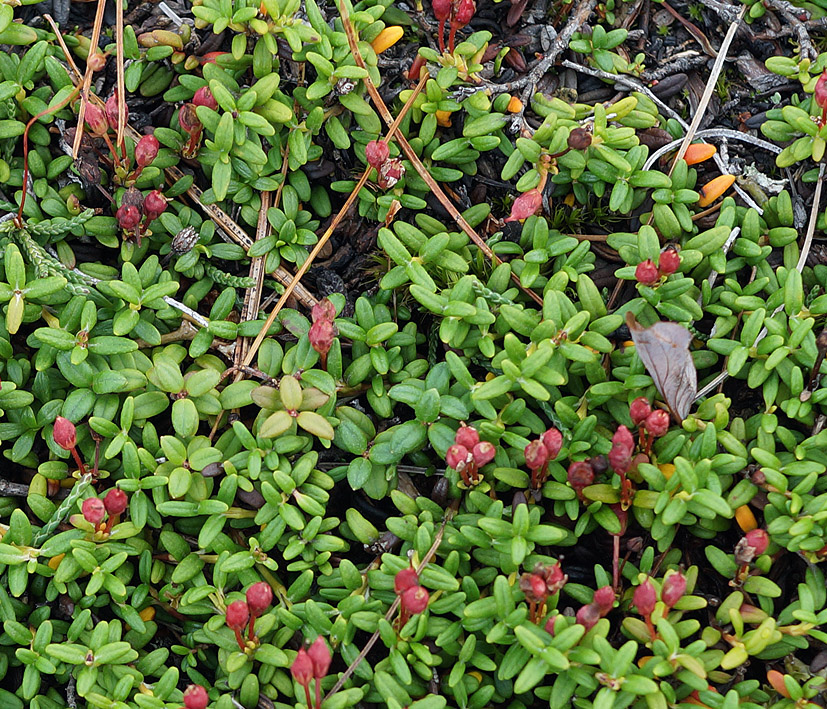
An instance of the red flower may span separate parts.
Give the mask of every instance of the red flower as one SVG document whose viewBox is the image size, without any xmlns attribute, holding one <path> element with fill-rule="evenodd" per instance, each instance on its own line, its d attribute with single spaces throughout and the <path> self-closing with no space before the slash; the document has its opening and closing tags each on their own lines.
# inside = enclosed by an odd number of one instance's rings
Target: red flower
<svg viewBox="0 0 827 709">
<path fill-rule="evenodd" d="M 647 579 L 635 589 L 633 596 L 632 603 L 636 608 L 639 614 L 645 617 L 649 617 L 654 610 L 657 599 L 655 588 L 647 576 Z"/>
<path fill-rule="evenodd" d="M 108 124 L 113 130 L 117 130 L 118 124 L 118 95 L 117 90 L 105 101 L 105 114 Z M 128 121 L 129 113 L 127 104 L 124 105 L 125 117 L 125 121 Z"/>
<path fill-rule="evenodd" d="M 596 590 L 593 598 L 593 602 L 598 608 L 601 616 L 605 616 L 612 610 L 615 598 L 615 594 L 613 588 L 610 586 L 605 586 Z"/>
<path fill-rule="evenodd" d="M 101 137 L 107 133 L 109 126 L 104 110 L 89 102 L 85 102 L 85 112 L 84 116 L 85 122 L 94 136 Z"/>
<path fill-rule="evenodd" d="M 648 401 L 645 397 L 637 397 L 630 405 L 630 416 L 634 424 L 640 426 L 646 419 L 652 411 L 651 407 Z"/>
<path fill-rule="evenodd" d="M 426 609 L 429 601 L 429 593 L 423 586 L 414 586 L 404 591 L 401 597 L 401 605 L 405 613 L 409 615 L 421 613 Z"/>
<path fill-rule="evenodd" d="M 389 158 L 389 147 L 386 141 L 379 140 L 375 140 L 369 142 L 366 146 L 365 151 L 366 159 L 369 165 L 379 171 L 384 164 Z"/>
<path fill-rule="evenodd" d="M 480 468 L 493 460 L 496 454 L 496 448 L 491 442 L 483 441 L 474 446 L 472 452 L 473 461 L 479 469 Z"/>
<path fill-rule="evenodd" d="M 318 636 L 307 652 L 312 662 L 314 676 L 317 681 L 322 679 L 327 675 L 332 659 L 331 653 L 324 639 L 320 636 Z"/>
<path fill-rule="evenodd" d="M 153 190 L 146 195 L 143 202 L 143 209 L 148 221 L 156 220 L 166 209 L 167 205 L 167 200 L 160 190 Z"/>
<path fill-rule="evenodd" d="M 449 467 L 456 469 L 464 467 L 470 455 L 468 449 L 461 445 L 454 444 L 449 448 L 446 454 L 446 462 Z"/>
<path fill-rule="evenodd" d="M 458 430 L 455 436 L 455 443 L 469 450 L 473 449 L 474 447 L 480 440 L 478 432 L 472 427 L 463 424 Z"/>
<path fill-rule="evenodd" d="M 817 105 L 824 110 L 827 111 L 827 70 L 826 68 L 817 81 L 814 92 L 814 99 Z"/>
<path fill-rule="evenodd" d="M 764 530 L 759 528 L 750 531 L 745 536 L 746 541 L 755 551 L 756 555 L 761 555 L 767 550 L 769 543 L 769 534 Z"/>
<path fill-rule="evenodd" d="M 128 505 L 128 499 L 126 493 L 122 490 L 118 488 L 111 488 L 103 499 L 103 503 L 108 514 L 113 515 L 118 515 L 123 513 L 126 509 Z"/>
<path fill-rule="evenodd" d="M 583 606 L 576 612 L 576 623 L 584 626 L 588 632 L 600 619 L 601 616 L 599 607 L 594 602 Z"/>
<path fill-rule="evenodd" d="M 562 448 L 563 440 L 562 434 L 557 428 L 550 428 L 541 437 L 542 442 L 548 453 L 548 460 L 554 460 L 557 456 Z"/>
<path fill-rule="evenodd" d="M 567 479 L 569 483 L 576 492 L 578 496 L 582 498 L 583 489 L 594 483 L 594 472 L 588 461 L 578 461 L 570 464 L 567 473 Z"/>
<path fill-rule="evenodd" d="M 547 464 L 549 457 L 548 449 L 543 445 L 542 441 L 538 439 L 529 443 L 525 448 L 524 454 L 527 467 L 533 471 L 542 469 Z"/>
<path fill-rule="evenodd" d="M 135 161 L 141 167 L 145 167 L 151 164 L 159 152 L 160 145 L 158 139 L 153 135 L 144 135 L 137 143 L 135 149 Z"/>
<path fill-rule="evenodd" d="M 53 428 L 53 438 L 56 444 L 65 450 L 69 451 L 76 446 L 76 429 L 73 423 L 62 416 L 58 416 L 55 420 Z"/>
<path fill-rule="evenodd" d="M 669 416 L 666 411 L 659 409 L 648 415 L 644 423 L 644 426 L 647 431 L 654 436 L 657 437 L 663 436 L 668 431 L 669 425 Z"/>
<path fill-rule="evenodd" d="M 408 589 L 418 585 L 418 576 L 415 569 L 412 566 L 401 570 L 395 575 L 394 582 L 394 589 L 397 594 L 401 594 Z"/>
<path fill-rule="evenodd" d="M 96 497 L 85 499 L 80 507 L 85 520 L 96 527 L 102 522 L 106 514 L 106 509 L 102 500 Z"/>
<path fill-rule="evenodd" d="M 205 688 L 199 685 L 192 684 L 187 687 L 184 693 L 184 705 L 185 709 L 205 709 L 210 701 Z"/>
<path fill-rule="evenodd" d="M 635 270 L 635 279 L 643 285 L 650 286 L 656 284 L 660 277 L 660 274 L 656 265 L 650 260 L 648 259 L 638 264 Z"/>
<path fill-rule="evenodd" d="M 304 648 L 300 648 L 291 666 L 291 673 L 295 680 L 302 686 L 307 688 L 314 676 L 314 665 L 312 660 Z"/>
<path fill-rule="evenodd" d="M 685 576 L 680 572 L 676 572 L 667 576 L 664 581 L 661 592 L 661 599 L 668 608 L 672 608 L 683 596 L 686 590 L 687 581 Z"/>
<path fill-rule="evenodd" d="M 205 106 L 213 110 L 218 110 L 218 105 L 209 87 L 205 86 L 198 89 L 193 96 L 192 103 L 196 106 Z"/>
<path fill-rule="evenodd" d="M 336 309 L 332 302 L 327 298 L 323 298 L 311 307 L 311 319 L 314 323 L 319 320 L 326 320 L 333 321 L 336 316 Z"/>
<path fill-rule="evenodd" d="M 314 350 L 320 354 L 325 355 L 329 352 L 331 348 L 336 335 L 336 328 L 330 320 L 324 319 L 319 319 L 312 323 L 308 333 L 310 343 Z"/>
<path fill-rule="evenodd" d="M 542 206 L 542 196 L 539 190 L 535 188 L 524 193 L 516 199 L 512 205 L 511 213 L 509 217 L 504 220 L 506 222 L 523 220 L 535 214 Z"/>
<path fill-rule="evenodd" d="M 452 28 L 459 28 L 463 27 L 469 23 L 475 14 L 476 8 L 474 0 L 459 0 L 456 11 Z"/>
<path fill-rule="evenodd" d="M 140 224 L 141 216 L 140 210 L 136 207 L 132 205 L 122 205 L 116 212 L 116 218 L 121 228 L 127 231 L 132 231 Z"/>
<path fill-rule="evenodd" d="M 241 630 L 246 627 L 250 617 L 249 608 L 246 602 L 239 600 L 228 605 L 226 611 L 226 624 L 230 629 L 237 630 Z"/>
<path fill-rule="evenodd" d="M 527 600 L 536 603 L 540 603 L 544 602 L 548 594 L 545 579 L 540 575 L 533 573 L 523 573 L 520 579 L 519 585 L 521 590 L 525 593 Z"/>
<path fill-rule="evenodd" d="M 676 249 L 670 247 L 660 254 L 658 268 L 661 275 L 666 276 L 670 275 L 676 272 L 680 266 L 680 257 Z"/>
<path fill-rule="evenodd" d="M 435 18 L 439 21 L 443 21 L 447 20 L 450 14 L 452 6 L 451 0 L 432 0 L 432 6 Z"/>
<path fill-rule="evenodd" d="M 405 169 L 400 158 L 392 158 L 385 161 L 379 169 L 378 185 L 383 189 L 390 189 L 400 180 L 405 173 Z"/>
<path fill-rule="evenodd" d="M 246 601 L 251 615 L 258 617 L 267 610 L 271 604 L 273 599 L 273 592 L 271 586 L 265 582 L 258 582 L 249 587 L 246 593 Z"/>
</svg>

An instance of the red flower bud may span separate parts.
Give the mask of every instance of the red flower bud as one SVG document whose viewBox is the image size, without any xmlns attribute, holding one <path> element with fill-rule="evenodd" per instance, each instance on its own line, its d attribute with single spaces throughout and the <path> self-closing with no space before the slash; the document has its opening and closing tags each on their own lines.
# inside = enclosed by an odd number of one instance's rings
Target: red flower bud
<svg viewBox="0 0 827 709">
<path fill-rule="evenodd" d="M 660 254 L 658 268 L 661 275 L 666 276 L 673 274 L 680 268 L 680 257 L 676 249 L 672 248 L 668 248 Z"/>
<path fill-rule="evenodd" d="M 120 515 L 125 511 L 128 505 L 128 498 L 125 492 L 118 488 L 112 488 L 107 493 L 103 499 L 103 503 L 108 514 L 111 515 Z"/>
<path fill-rule="evenodd" d="M 94 72 L 98 72 L 104 69 L 106 62 L 106 55 L 100 52 L 91 52 L 87 58 L 87 66 Z"/>
<path fill-rule="evenodd" d="M 630 416 L 634 424 L 640 426 L 646 419 L 652 411 L 651 407 L 648 401 L 645 397 L 637 397 L 630 405 Z"/>
<path fill-rule="evenodd" d="M 311 307 L 311 319 L 314 323 L 319 320 L 328 320 L 332 322 L 336 316 L 336 309 L 332 302 L 328 298 L 324 298 Z"/>
<path fill-rule="evenodd" d="M 156 219 L 166 210 L 167 204 L 167 200 L 160 190 L 153 190 L 146 195 L 143 202 L 143 210 L 149 222 Z"/>
<path fill-rule="evenodd" d="M 322 355 L 326 355 L 330 350 L 336 335 L 336 328 L 330 320 L 320 319 L 312 323 L 308 333 L 309 340 L 311 345 L 315 351 Z"/>
<path fill-rule="evenodd" d="M 109 126 L 104 110 L 89 102 L 86 101 L 84 119 L 86 124 L 94 136 L 100 137 L 106 134 Z"/>
<path fill-rule="evenodd" d="M 429 593 L 423 586 L 414 586 L 404 591 L 401 597 L 401 605 L 405 612 L 409 614 L 417 614 L 423 612 L 427 607 L 429 600 Z"/>
<path fill-rule="evenodd" d="M 558 613 L 549 617 L 546 622 L 544 628 L 546 632 L 553 636 L 555 635 L 555 628 L 557 619 L 561 617 Z"/>
<path fill-rule="evenodd" d="M 314 665 L 312 660 L 304 648 L 300 648 L 291 666 L 291 673 L 295 680 L 303 687 L 308 687 L 314 675 Z"/>
<path fill-rule="evenodd" d="M 557 563 L 544 568 L 544 575 L 549 595 L 556 593 L 562 589 L 568 579 L 568 575 L 564 574 L 559 564 Z"/>
<path fill-rule="evenodd" d="M 53 439 L 58 446 L 68 451 L 72 449 L 76 446 L 76 429 L 73 423 L 62 416 L 58 416 L 55 420 L 53 428 Z"/>
<path fill-rule="evenodd" d="M 478 432 L 472 427 L 463 424 L 458 430 L 455 436 L 455 443 L 468 449 L 471 450 L 480 440 Z"/>
<path fill-rule="evenodd" d="M 542 435 L 541 440 L 548 453 L 548 460 L 554 460 L 557 456 L 562 448 L 563 440 L 562 434 L 557 428 L 550 428 Z"/>
<path fill-rule="evenodd" d="M 761 555 L 767 550 L 769 543 L 769 535 L 765 530 L 758 528 L 748 532 L 745 536 L 746 541 L 755 551 L 755 555 Z"/>
<path fill-rule="evenodd" d="M 548 463 L 549 455 L 548 449 L 543 445 L 542 441 L 538 439 L 530 442 L 525 448 L 524 454 L 527 467 L 531 470 L 539 470 Z"/>
<path fill-rule="evenodd" d="M 82 504 L 81 510 L 85 520 L 96 527 L 101 523 L 105 516 L 106 510 L 103 501 L 96 497 L 85 499 Z"/>
<path fill-rule="evenodd" d="M 482 441 L 475 445 L 472 451 L 472 455 L 474 462 L 478 468 L 480 468 L 493 460 L 496 454 L 496 447 L 491 443 L 487 441 Z"/>
<path fill-rule="evenodd" d="M 317 681 L 322 679 L 327 675 L 332 659 L 331 653 L 324 639 L 319 635 L 307 651 L 307 653 L 312 662 L 314 676 Z"/>
<path fill-rule="evenodd" d="M 665 411 L 661 409 L 658 409 L 649 414 L 644 422 L 644 426 L 647 431 L 654 436 L 657 437 L 663 436 L 668 431 L 669 425 L 669 414 Z"/>
<path fill-rule="evenodd" d="M 613 588 L 610 586 L 605 586 L 596 590 L 593 598 L 593 602 L 597 607 L 602 617 L 606 615 L 612 610 L 615 599 L 615 594 Z"/>
<path fill-rule="evenodd" d="M 200 685 L 192 684 L 187 687 L 184 693 L 184 705 L 185 709 L 206 709 L 209 702 L 209 698 L 206 689 Z"/>
<path fill-rule="evenodd" d="M 600 619 L 601 616 L 599 607 L 594 602 L 583 606 L 576 612 L 576 623 L 584 626 L 588 632 Z"/>
<path fill-rule="evenodd" d="M 684 575 L 680 572 L 676 572 L 667 576 L 664 581 L 661 591 L 661 599 L 668 608 L 672 608 L 683 596 L 686 590 L 687 581 Z"/>
<path fill-rule="evenodd" d="M 135 147 L 135 161 L 141 167 L 145 167 L 151 164 L 159 152 L 160 145 L 158 139 L 153 135 L 143 135 Z"/>
<path fill-rule="evenodd" d="M 228 605 L 226 609 L 226 616 L 225 620 L 228 627 L 233 630 L 243 630 L 248 624 L 250 615 L 248 606 L 246 602 L 239 600 Z"/>
<path fill-rule="evenodd" d="M 446 464 L 450 467 L 458 470 L 465 466 L 469 456 L 469 450 L 463 446 L 455 444 L 449 448 L 446 454 Z"/>
<path fill-rule="evenodd" d="M 389 147 L 386 141 L 380 140 L 372 140 L 366 146 L 365 151 L 366 159 L 369 165 L 379 171 L 383 165 L 389 158 Z"/>
<path fill-rule="evenodd" d="M 575 128 L 570 133 L 567 143 L 569 148 L 573 150 L 584 150 L 590 146 L 592 142 L 592 136 L 590 132 L 583 128 Z"/>
<path fill-rule="evenodd" d="M 814 99 L 817 105 L 824 110 L 827 110 L 827 69 L 821 75 L 817 81 L 814 92 Z"/>
<path fill-rule="evenodd" d="M 193 96 L 192 103 L 196 106 L 205 106 L 213 110 L 218 110 L 218 104 L 213 95 L 209 87 L 205 86 L 198 89 Z"/>
<path fill-rule="evenodd" d="M 117 89 L 107 100 L 105 103 L 105 111 L 106 119 L 110 128 L 117 131 L 119 113 Z M 129 115 L 128 107 L 125 103 L 124 108 L 124 120 L 128 121 Z"/>
<path fill-rule="evenodd" d="M 654 610 L 657 599 L 655 588 L 647 576 L 647 579 L 635 589 L 631 605 L 635 606 L 639 614 L 645 617 L 649 617 Z"/>
<path fill-rule="evenodd" d="M 615 441 L 608 455 L 608 460 L 613 470 L 619 474 L 624 475 L 630 470 L 632 458 L 632 449 L 624 443 Z"/>
<path fill-rule="evenodd" d="M 578 461 L 570 464 L 567 473 L 567 479 L 569 483 L 578 495 L 582 497 L 582 492 L 584 488 L 594 483 L 594 472 L 588 461 Z"/>
<path fill-rule="evenodd" d="M 418 585 L 418 576 L 415 569 L 412 566 L 401 570 L 395 575 L 394 582 L 394 589 L 397 594 L 401 594 L 408 589 Z"/>
<path fill-rule="evenodd" d="M 132 205 L 122 205 L 116 212 L 116 218 L 121 228 L 127 231 L 130 231 L 134 229 L 139 225 L 141 218 L 141 214 L 139 209 Z"/>
<path fill-rule="evenodd" d="M 447 20 L 451 12 L 452 6 L 451 0 L 432 0 L 432 7 L 435 18 L 439 21 L 443 21 Z"/>
<path fill-rule="evenodd" d="M 513 202 L 510 216 L 503 221 L 507 222 L 524 220 L 535 214 L 542 206 L 542 196 L 539 190 L 535 188 L 522 194 Z"/>
<path fill-rule="evenodd" d="M 459 0 L 459 1 L 454 19 L 454 25 L 457 29 L 463 27 L 469 23 L 475 14 L 476 8 L 474 0 Z"/>
<path fill-rule="evenodd" d="M 625 447 L 631 450 L 635 447 L 634 437 L 625 425 L 619 425 L 611 441 L 614 443 L 620 444 Z"/>
<path fill-rule="evenodd" d="M 660 276 L 657 266 L 650 260 L 648 259 L 638 264 L 635 271 L 635 279 L 641 284 L 649 286 L 654 285 L 659 280 Z"/>
<path fill-rule="evenodd" d="M 246 600 L 249 611 L 252 615 L 257 617 L 264 613 L 271 604 L 273 599 L 273 592 L 271 586 L 265 582 L 257 582 L 251 586 L 246 592 Z"/>
</svg>

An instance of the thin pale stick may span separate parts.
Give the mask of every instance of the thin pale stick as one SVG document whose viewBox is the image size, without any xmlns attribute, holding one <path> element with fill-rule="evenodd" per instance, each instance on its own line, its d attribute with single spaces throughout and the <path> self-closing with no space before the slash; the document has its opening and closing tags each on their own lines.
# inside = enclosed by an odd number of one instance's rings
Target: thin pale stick
<svg viewBox="0 0 827 709">
<path fill-rule="evenodd" d="M 118 104 L 118 119 L 116 145 L 123 150 L 123 141 L 126 122 L 126 104 L 124 59 L 124 46 L 123 37 L 124 29 L 123 6 L 123 0 L 117 0 L 116 7 L 116 57 Z"/>
<path fill-rule="evenodd" d="M 86 103 L 89 99 L 89 93 L 93 72 L 91 67 L 88 63 L 85 72 L 81 89 L 81 100 L 78 117 L 78 122 L 72 149 L 72 155 L 73 159 L 77 159 L 79 152 L 84 130 L 84 123 Z M 106 0 L 98 0 L 98 4 L 97 8 L 90 41 L 90 51 L 97 52 Z M 118 156 L 113 155 L 114 159 Z"/>
</svg>

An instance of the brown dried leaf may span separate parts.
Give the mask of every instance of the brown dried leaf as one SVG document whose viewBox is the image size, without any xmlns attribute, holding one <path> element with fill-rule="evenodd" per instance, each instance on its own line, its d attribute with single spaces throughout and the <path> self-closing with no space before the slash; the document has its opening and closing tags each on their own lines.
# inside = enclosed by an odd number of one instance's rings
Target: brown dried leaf
<svg viewBox="0 0 827 709">
<path fill-rule="evenodd" d="M 632 313 L 627 313 L 626 320 L 638 354 L 674 417 L 680 422 L 686 417 L 697 394 L 697 374 L 689 349 L 693 336 L 686 327 L 677 323 L 665 321 L 656 323 L 650 327 L 643 328 Z"/>
</svg>

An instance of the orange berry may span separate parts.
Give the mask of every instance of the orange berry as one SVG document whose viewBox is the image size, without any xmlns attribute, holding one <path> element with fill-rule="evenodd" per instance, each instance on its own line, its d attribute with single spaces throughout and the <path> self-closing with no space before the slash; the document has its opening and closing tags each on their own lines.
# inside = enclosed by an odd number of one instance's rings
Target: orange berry
<svg viewBox="0 0 827 709">
<path fill-rule="evenodd" d="M 699 206 L 704 207 L 708 206 L 721 196 L 732 186 L 736 179 L 734 175 L 724 174 L 715 178 L 710 181 L 700 189 L 700 197 L 698 201 Z"/>
<path fill-rule="evenodd" d="M 716 154 L 717 150 L 715 146 L 711 144 L 701 143 L 696 143 L 689 146 L 683 158 L 689 166 L 705 161 Z"/>
<path fill-rule="evenodd" d="M 507 111 L 510 113 L 519 113 L 523 108 L 523 104 L 521 100 L 516 96 L 512 96 L 507 106 Z"/>
<path fill-rule="evenodd" d="M 748 505 L 742 505 L 735 510 L 735 519 L 742 531 L 749 532 L 757 528 L 758 524 L 756 519 L 751 509 Z"/>
</svg>

